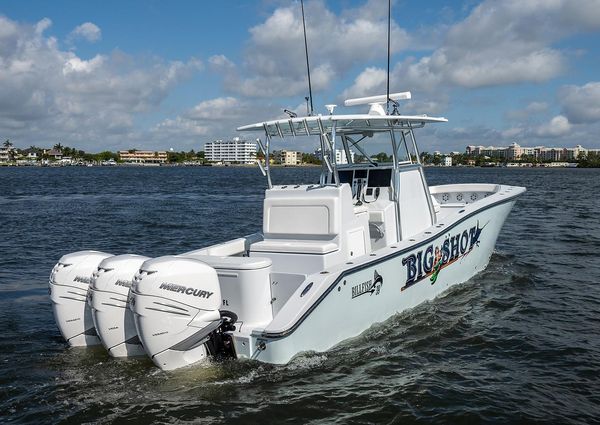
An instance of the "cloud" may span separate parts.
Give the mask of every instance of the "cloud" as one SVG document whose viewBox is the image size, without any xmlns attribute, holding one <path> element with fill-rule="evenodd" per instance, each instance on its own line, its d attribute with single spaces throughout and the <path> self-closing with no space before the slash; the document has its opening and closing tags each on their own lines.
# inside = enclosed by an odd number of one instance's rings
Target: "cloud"
<svg viewBox="0 0 600 425">
<path fill-rule="evenodd" d="M 501 135 L 504 138 L 510 139 L 523 135 L 524 131 L 525 130 L 521 127 L 513 127 L 502 131 Z"/>
<path fill-rule="evenodd" d="M 209 130 L 208 126 L 203 126 L 192 120 L 181 117 L 177 117 L 174 119 L 165 119 L 154 127 L 151 131 L 151 133 L 155 133 L 168 140 L 176 140 L 179 144 L 183 138 L 184 141 L 193 140 L 197 137 L 205 136 Z"/>
<path fill-rule="evenodd" d="M 240 126 L 256 122 L 260 122 L 267 117 L 271 118 L 283 117 L 283 110 L 278 106 L 263 102 L 254 102 L 230 96 L 226 96 L 206 100 L 183 112 L 173 119 L 166 119 L 151 129 L 149 136 L 153 140 L 173 138 L 181 145 L 193 147 L 208 140 L 219 139 L 226 139 L 235 134 L 235 129 Z M 263 134 L 245 134 L 247 138 L 261 137 Z"/>
<path fill-rule="evenodd" d="M 507 118 L 512 120 L 519 121 L 527 120 L 529 118 L 547 111 L 549 107 L 548 103 L 539 101 L 533 101 L 528 104 L 525 108 L 519 109 L 511 110 L 506 113 Z"/>
<path fill-rule="evenodd" d="M 231 69 L 235 67 L 235 66 L 225 55 L 221 54 L 219 55 L 214 55 L 209 58 L 208 61 L 210 65 L 214 70 L 219 71 Z"/>
<path fill-rule="evenodd" d="M 89 22 L 86 22 L 76 27 L 69 35 L 68 38 L 69 40 L 84 39 L 90 42 L 95 42 L 101 40 L 101 31 L 99 27 L 93 23 Z"/>
<path fill-rule="evenodd" d="M 88 73 L 88 74 L 101 67 L 107 57 L 101 55 L 97 55 L 90 60 L 83 60 L 78 57 L 73 57 L 67 60 L 63 67 L 63 75 L 67 75 L 71 73 Z"/>
<path fill-rule="evenodd" d="M 199 103 L 185 114 L 185 118 L 197 120 L 203 119 L 212 120 L 218 120 L 231 117 L 232 116 L 239 116 L 239 109 L 243 106 L 239 99 L 232 97 L 222 97 L 208 100 Z"/>
<path fill-rule="evenodd" d="M 184 61 L 166 61 L 152 57 L 133 57 L 117 50 L 106 54 L 99 54 L 87 60 L 70 51 L 61 49 L 55 38 L 45 35 L 44 31 L 50 26 L 50 20 L 44 19 L 35 24 L 20 24 L 0 15 L 0 135 L 17 141 L 21 140 L 26 144 L 49 145 L 59 140 L 92 151 L 124 143 L 138 134 L 134 124 L 138 114 L 156 110 L 172 90 L 202 68 L 202 63 L 194 58 Z"/>
<path fill-rule="evenodd" d="M 544 137 L 557 137 L 562 136 L 568 134 L 571 130 L 571 125 L 566 117 L 561 115 L 558 115 L 551 119 L 550 122 L 540 125 L 535 132 L 537 136 Z"/>
<path fill-rule="evenodd" d="M 356 77 L 353 84 L 342 93 L 342 97 L 347 98 L 368 96 L 380 91 L 382 86 L 386 85 L 387 77 L 387 72 L 383 69 L 375 67 L 368 67 Z"/>
<path fill-rule="evenodd" d="M 597 0 L 554 0 L 550 1 L 532 0 L 509 0 L 501 2 L 489 0 L 477 5 L 465 19 L 449 27 L 442 43 L 429 54 L 419 58 L 409 57 L 397 63 L 393 68 L 391 81 L 400 81 L 408 89 L 432 93 L 451 88 L 474 88 L 523 83 L 544 83 L 564 73 L 567 68 L 567 53 L 553 46 L 558 41 L 573 34 L 600 29 L 600 11 Z M 368 67 L 356 79 L 354 84 L 347 89 L 347 95 L 364 96 L 364 87 L 369 87 L 372 91 L 381 92 L 385 84 L 380 77 L 380 70 Z"/>
<path fill-rule="evenodd" d="M 582 86 L 569 85 L 564 87 L 559 91 L 560 101 L 562 105 L 563 112 L 570 122 L 578 124 L 581 123 L 591 123 L 600 121 L 600 82 L 590 82 Z"/>
<path fill-rule="evenodd" d="M 362 7 L 337 14 L 328 8 L 322 0 L 313 0 L 305 3 L 306 28 L 311 67 L 311 83 L 315 93 L 329 88 L 336 79 L 344 75 L 355 66 L 386 55 L 387 24 L 387 8 L 375 7 L 379 2 L 369 1 Z M 229 91 L 249 97 L 291 96 L 307 91 L 306 63 L 300 5 L 295 3 L 292 5 L 279 7 L 262 23 L 250 29 L 250 38 L 244 53 L 244 60 L 242 66 L 228 74 L 224 85 Z M 408 33 L 393 21 L 392 26 L 393 51 L 397 52 L 412 46 Z"/>
</svg>

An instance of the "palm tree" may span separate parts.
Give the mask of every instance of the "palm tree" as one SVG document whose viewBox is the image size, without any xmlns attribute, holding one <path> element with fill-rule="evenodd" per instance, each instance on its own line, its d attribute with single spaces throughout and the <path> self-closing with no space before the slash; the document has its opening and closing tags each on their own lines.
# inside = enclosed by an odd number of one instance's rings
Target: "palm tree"
<svg viewBox="0 0 600 425">
<path fill-rule="evenodd" d="M 3 144 L 3 145 L 5 148 L 9 148 L 13 146 L 13 145 L 8 138 Z"/>
<path fill-rule="evenodd" d="M 55 144 L 53 148 L 58 151 L 61 151 L 62 152 L 63 145 L 59 142 L 60 143 Z"/>
</svg>

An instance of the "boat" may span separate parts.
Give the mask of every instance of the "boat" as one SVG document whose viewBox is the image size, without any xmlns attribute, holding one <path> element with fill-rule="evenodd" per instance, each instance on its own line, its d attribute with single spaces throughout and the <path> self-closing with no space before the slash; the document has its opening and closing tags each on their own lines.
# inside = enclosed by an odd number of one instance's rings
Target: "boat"
<svg viewBox="0 0 600 425">
<path fill-rule="evenodd" d="M 291 116 L 237 128 L 241 132 L 261 132 L 265 138 L 256 140 L 265 160 L 257 163 L 266 179 L 262 229 L 256 233 L 189 252 L 150 259 L 130 254 L 116 255 L 93 251 L 82 251 L 62 256 L 50 275 L 50 292 L 56 320 L 61 333 L 71 346 L 103 345 L 114 358 L 147 354 L 160 369 L 172 370 L 211 358 L 249 359 L 283 365 L 302 352 L 323 352 L 408 309 L 433 299 L 453 286 L 467 281 L 487 266 L 503 223 L 525 188 L 494 183 L 453 184 L 428 186 L 420 159 L 414 132 L 427 125 L 446 122 L 446 118 L 423 115 L 405 115 L 398 113 L 398 101 L 410 99 L 409 92 L 347 100 L 344 105 L 370 107 L 367 113 L 335 114 L 335 105 L 327 105 L 328 115 Z M 270 176 L 270 143 L 276 137 L 291 143 L 303 136 L 319 141 L 323 161 L 319 181 L 312 184 L 275 185 Z M 366 153 L 369 144 L 390 146 L 391 161 L 379 164 Z M 336 149 L 345 152 L 346 164 L 336 161 Z M 395 104 L 392 113 L 384 109 L 389 98 Z"/>
</svg>

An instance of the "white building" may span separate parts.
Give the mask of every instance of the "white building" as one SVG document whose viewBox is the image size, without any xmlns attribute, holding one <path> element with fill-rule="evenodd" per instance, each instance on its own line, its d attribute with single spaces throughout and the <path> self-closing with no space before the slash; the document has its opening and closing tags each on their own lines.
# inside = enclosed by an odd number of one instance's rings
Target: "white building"
<svg viewBox="0 0 600 425">
<path fill-rule="evenodd" d="M 348 164 L 348 161 L 347 156 L 345 150 L 336 149 L 335 152 L 335 156 L 336 164 Z M 320 148 L 315 151 L 315 156 L 316 156 L 321 159 L 322 159 L 321 150 Z M 351 149 L 349 150 L 351 158 L 351 161 L 354 162 L 355 156 L 355 152 Z"/>
<path fill-rule="evenodd" d="M 205 155 L 205 159 L 210 162 L 232 163 L 251 164 L 256 161 L 256 152 L 257 146 L 255 142 L 247 141 L 236 137 L 228 141 L 218 140 L 206 143 L 204 149 Z"/>
<path fill-rule="evenodd" d="M 9 162 L 15 154 L 15 150 L 12 146 L 8 147 L 2 147 L 4 146 L 0 147 L 0 162 Z"/>
<path fill-rule="evenodd" d="M 452 165 L 452 157 L 450 156 L 446 156 L 443 158 L 442 165 L 446 167 L 451 167 Z"/>
<path fill-rule="evenodd" d="M 336 149 L 335 153 L 336 157 L 336 163 L 339 164 L 347 164 L 348 162 L 347 156 L 345 150 L 342 150 Z M 350 149 L 349 151 L 350 153 L 351 161 L 354 162 L 355 153 L 354 151 Z"/>
</svg>

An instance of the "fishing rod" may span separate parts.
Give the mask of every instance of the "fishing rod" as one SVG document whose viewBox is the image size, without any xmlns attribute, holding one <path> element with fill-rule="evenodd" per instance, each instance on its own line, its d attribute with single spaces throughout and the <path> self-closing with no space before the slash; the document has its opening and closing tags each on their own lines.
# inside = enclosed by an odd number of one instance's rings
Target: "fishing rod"
<svg viewBox="0 0 600 425">
<path fill-rule="evenodd" d="M 391 41 L 390 43 L 391 17 L 391 0 L 388 0 L 388 21 L 387 44 L 387 78 L 386 101 L 386 114 L 390 115 L 389 114 L 390 92 L 390 49 Z"/>
<path fill-rule="evenodd" d="M 308 78 L 309 98 L 307 99 L 310 103 L 310 108 L 307 107 L 309 116 L 313 116 L 313 106 L 312 91 L 310 73 L 310 69 L 308 51 L 306 31 L 305 20 L 304 8 L 303 4 L 303 0 L 301 0 L 302 19 L 305 49 L 306 62 Z"/>
</svg>

